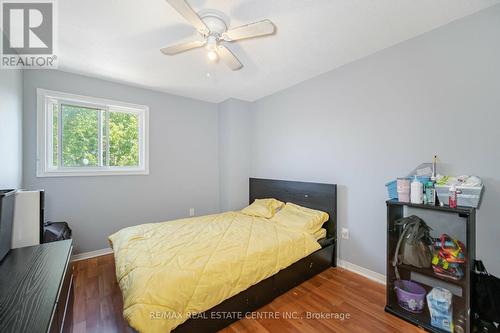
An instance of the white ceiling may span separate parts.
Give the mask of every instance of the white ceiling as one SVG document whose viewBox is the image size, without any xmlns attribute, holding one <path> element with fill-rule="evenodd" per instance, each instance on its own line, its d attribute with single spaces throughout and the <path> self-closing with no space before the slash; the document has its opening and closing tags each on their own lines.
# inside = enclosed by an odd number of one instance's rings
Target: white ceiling
<svg viewBox="0 0 500 333">
<path fill-rule="evenodd" d="M 232 72 L 222 63 L 209 63 L 204 50 L 199 49 L 171 57 L 161 54 L 159 48 L 196 35 L 195 30 L 163 0 L 65 0 L 58 2 L 59 66 L 61 70 L 93 76 L 213 102 L 219 102 L 231 97 L 252 101 L 348 63 L 500 2 L 499 0 L 218 0 L 187 0 L 196 11 L 209 8 L 224 12 L 231 18 L 230 27 L 269 18 L 277 25 L 277 35 L 233 43 L 228 45 L 246 66 L 240 71 Z"/>
</svg>

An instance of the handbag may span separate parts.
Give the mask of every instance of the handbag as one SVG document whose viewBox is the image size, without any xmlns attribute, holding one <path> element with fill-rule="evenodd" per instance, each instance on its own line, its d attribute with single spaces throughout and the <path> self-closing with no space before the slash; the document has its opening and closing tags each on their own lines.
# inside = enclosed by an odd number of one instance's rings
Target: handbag
<svg viewBox="0 0 500 333">
<path fill-rule="evenodd" d="M 476 260 L 474 263 L 474 270 L 472 276 L 472 280 L 473 286 L 472 290 L 474 294 L 472 298 L 472 308 L 474 312 L 478 314 L 480 319 L 492 322 L 500 323 L 500 279 L 488 273 L 484 265 L 481 260 Z"/>
<path fill-rule="evenodd" d="M 421 219 L 414 215 L 396 220 L 395 225 L 403 226 L 403 230 L 397 243 L 392 264 L 394 266 L 397 279 L 400 279 L 399 273 L 396 265 L 403 264 L 411 265 L 420 268 L 430 268 L 432 261 L 432 253 L 430 247 L 432 240 L 430 233 L 431 228 Z"/>
<path fill-rule="evenodd" d="M 67 222 L 46 222 L 44 224 L 43 239 L 43 243 L 45 243 L 63 240 L 71 239 L 72 235 L 72 231 L 68 226 Z"/>
<path fill-rule="evenodd" d="M 498 327 L 493 324 L 493 323 L 477 318 L 474 322 L 474 324 L 472 330 L 475 333 L 500 333 L 500 326 Z"/>
</svg>

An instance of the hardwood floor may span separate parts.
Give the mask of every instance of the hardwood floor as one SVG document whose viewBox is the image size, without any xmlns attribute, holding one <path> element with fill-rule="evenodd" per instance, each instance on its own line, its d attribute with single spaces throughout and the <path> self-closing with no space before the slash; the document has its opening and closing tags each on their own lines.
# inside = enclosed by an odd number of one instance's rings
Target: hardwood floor
<svg viewBox="0 0 500 333">
<path fill-rule="evenodd" d="M 339 268 L 331 268 L 288 292 L 262 308 L 254 314 L 255 319 L 249 318 L 237 322 L 220 332 L 229 333 L 252 332 L 382 332 L 422 332 L 418 328 L 384 312 L 385 298 L 385 287 L 353 273 Z M 115 277 L 114 259 L 112 255 L 99 257 L 75 262 L 75 294 L 72 329 L 74 333 L 85 332 L 133 332 L 122 318 L 122 296 Z M 332 318 L 319 318 L 321 314 Z M 307 318 L 313 316 L 318 318 Z"/>
</svg>

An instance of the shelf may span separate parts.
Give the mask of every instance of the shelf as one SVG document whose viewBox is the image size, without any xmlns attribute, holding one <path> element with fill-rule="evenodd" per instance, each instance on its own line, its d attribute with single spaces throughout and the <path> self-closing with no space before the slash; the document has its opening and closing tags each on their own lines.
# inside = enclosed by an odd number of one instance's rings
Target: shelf
<svg viewBox="0 0 500 333">
<path fill-rule="evenodd" d="M 455 280 L 439 276 L 435 274 L 432 268 L 420 268 L 409 265 L 404 264 L 400 264 L 399 266 L 398 264 L 398 269 L 402 269 L 410 271 L 419 273 L 423 275 L 427 276 L 452 284 L 456 285 L 462 288 L 466 288 L 466 281 L 465 277 L 460 280 Z"/>
<path fill-rule="evenodd" d="M 392 263 L 402 227 L 395 222 L 408 215 L 414 214 L 425 220 L 434 231 L 435 236 L 445 233 L 449 234 L 461 240 L 466 246 L 464 253 L 466 261 L 462 266 L 465 276 L 459 281 L 436 275 L 432 268 L 421 268 L 402 264 L 397 266 L 402 280 L 414 280 L 422 286 L 428 294 L 433 288 L 438 286 L 446 288 L 453 293 L 453 320 L 460 318 L 465 321 L 464 332 L 471 333 L 471 289 L 470 270 L 475 258 L 475 239 L 476 209 L 471 207 L 463 207 L 451 208 L 447 206 L 436 206 L 403 202 L 396 200 L 386 200 L 387 212 L 387 247 L 386 251 L 387 257 L 387 302 L 386 311 L 431 332 L 445 332 L 431 325 L 430 316 L 427 305 L 422 313 L 410 313 L 399 306 L 394 288 L 394 282 L 397 278 Z"/>
<path fill-rule="evenodd" d="M 394 315 L 402 319 L 410 322 L 417 326 L 422 328 L 429 332 L 440 333 L 448 333 L 448 332 L 433 326 L 430 323 L 430 318 L 428 312 L 418 313 L 413 313 L 409 316 L 405 311 L 405 310 L 396 305 L 399 308 L 392 308 L 388 306 L 385 307 L 385 311 Z"/>
<path fill-rule="evenodd" d="M 456 208 L 452 208 L 446 205 L 444 206 L 437 206 L 422 204 L 417 204 L 406 202 L 401 202 L 397 200 L 391 199 L 393 200 L 387 200 L 386 203 L 389 207 L 391 205 L 402 206 L 406 206 L 408 207 L 424 209 L 440 211 L 454 213 L 468 216 L 474 213 L 475 208 L 470 207 L 466 207 L 460 206 Z"/>
<path fill-rule="evenodd" d="M 439 328 L 438 328 L 431 325 L 431 320 L 427 302 L 426 299 L 424 310 L 420 313 L 416 313 L 410 312 L 402 308 L 398 303 L 396 293 L 393 291 L 389 291 L 389 297 L 390 301 L 388 305 L 386 305 L 385 310 L 387 312 L 397 316 L 398 317 L 424 329 L 429 332 L 440 333 L 448 332 Z M 454 295 L 453 298 L 453 319 L 454 322 L 460 313 L 461 306 L 460 305 L 464 300 Z M 424 286 L 427 292 L 430 292 L 432 288 L 427 286 Z"/>
</svg>

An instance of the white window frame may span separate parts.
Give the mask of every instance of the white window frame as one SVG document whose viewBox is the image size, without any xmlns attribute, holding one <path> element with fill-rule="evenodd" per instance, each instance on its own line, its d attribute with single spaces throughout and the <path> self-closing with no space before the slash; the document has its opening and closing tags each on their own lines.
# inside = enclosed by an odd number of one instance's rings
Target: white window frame
<svg viewBox="0 0 500 333">
<path fill-rule="evenodd" d="M 149 175 L 149 107 L 147 106 L 73 94 L 37 88 L 37 177 L 91 176 L 126 175 Z M 62 104 L 68 104 L 72 105 L 98 109 L 106 111 L 132 113 L 138 115 L 139 123 L 139 167 L 115 167 L 111 166 L 87 167 L 55 167 L 52 165 L 53 145 L 52 129 L 53 125 L 52 110 L 48 107 L 55 103 L 59 104 L 59 111 Z M 61 144 L 59 150 L 59 158 L 61 158 Z M 59 135 L 59 144 L 62 142 Z M 105 155 L 109 158 L 109 154 Z"/>
</svg>

